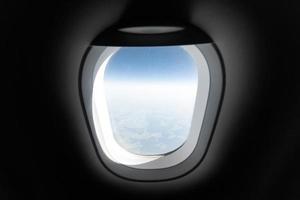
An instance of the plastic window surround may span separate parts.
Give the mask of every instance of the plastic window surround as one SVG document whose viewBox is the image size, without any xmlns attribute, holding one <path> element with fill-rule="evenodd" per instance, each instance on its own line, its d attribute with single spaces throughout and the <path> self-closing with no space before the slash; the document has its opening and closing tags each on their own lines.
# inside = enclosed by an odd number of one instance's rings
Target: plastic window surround
<svg viewBox="0 0 300 200">
<path fill-rule="evenodd" d="M 120 47 L 109 47 L 102 53 L 97 62 L 96 65 L 93 78 L 94 82 L 93 87 L 92 105 L 93 117 L 97 137 L 104 152 L 111 160 L 117 163 L 140 169 L 154 169 L 165 168 L 176 165 L 186 159 L 192 152 L 196 145 L 203 120 L 209 91 L 210 77 L 208 65 L 203 55 L 195 45 L 186 45 L 181 47 L 186 51 L 187 51 L 196 63 L 198 75 L 197 93 L 195 101 L 194 113 L 192 119 L 190 134 L 184 144 L 176 150 L 165 155 L 153 156 L 143 156 L 134 154 L 127 151 L 116 142 L 113 135 L 111 124 L 109 120 L 108 109 L 106 103 L 97 103 L 100 102 L 106 102 L 103 85 L 104 72 L 107 64 L 110 58 Z"/>
<path fill-rule="evenodd" d="M 184 145 L 176 151 L 142 164 L 130 165 L 121 164 L 110 159 L 104 151 L 104 149 L 100 143 L 101 141 L 99 133 L 100 126 L 94 121 L 93 110 L 93 89 L 96 73 L 101 65 L 118 47 L 96 46 L 90 46 L 85 55 L 82 61 L 81 71 L 79 75 L 79 82 L 81 102 L 93 143 L 100 161 L 105 168 L 112 173 L 118 176 L 129 180 L 140 181 L 158 181 L 174 179 L 187 174 L 198 166 L 203 159 L 206 153 L 216 124 L 222 101 L 225 85 L 224 78 L 225 76 L 222 64 L 222 60 L 214 43 L 205 43 L 203 44 L 187 45 L 188 48 L 193 48 L 199 60 L 199 54 L 204 63 L 209 74 L 209 92 L 205 99 L 206 105 L 201 108 L 202 112 L 198 111 L 196 106 L 201 97 L 198 91 L 197 94 L 195 107 L 190 136 L 187 140 L 184 149 Z M 192 134 L 194 138 L 192 139 Z"/>
</svg>

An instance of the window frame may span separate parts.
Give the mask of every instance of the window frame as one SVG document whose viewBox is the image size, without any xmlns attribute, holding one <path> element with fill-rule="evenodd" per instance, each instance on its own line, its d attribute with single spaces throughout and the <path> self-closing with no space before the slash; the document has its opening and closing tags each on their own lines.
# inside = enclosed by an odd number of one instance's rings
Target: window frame
<svg viewBox="0 0 300 200">
<path fill-rule="evenodd" d="M 156 161 L 151 162 L 135 166 L 128 166 L 117 163 L 108 158 L 104 152 L 98 138 L 92 114 L 93 112 L 92 98 L 94 78 L 95 67 L 100 67 L 99 62 L 101 55 L 110 48 L 117 48 L 119 47 L 91 46 L 87 51 L 86 56 L 83 60 L 82 68 L 79 86 L 80 86 L 84 112 L 88 123 L 94 145 L 99 159 L 108 170 L 121 177 L 132 180 L 145 181 L 156 181 L 172 179 L 186 174 L 198 165 L 203 159 L 208 147 L 216 121 L 219 110 L 220 103 L 223 95 L 224 85 L 224 74 L 221 59 L 215 45 L 212 43 L 189 45 L 197 48 L 202 55 L 206 62 L 209 73 L 209 92 L 207 96 L 206 104 L 204 110 L 203 117 L 197 118 L 193 117 L 192 127 L 200 124 L 200 128 L 196 129 L 197 138 L 193 138 L 194 145 L 187 143 L 186 147 L 190 147 L 187 158 L 174 152 L 179 152 L 180 148 L 176 151 L 172 152 L 168 155 L 168 159 L 163 159 L 165 164 L 163 165 Z M 196 102 L 199 98 L 199 93 L 197 92 Z M 179 160 L 175 158 L 184 158 Z"/>
</svg>

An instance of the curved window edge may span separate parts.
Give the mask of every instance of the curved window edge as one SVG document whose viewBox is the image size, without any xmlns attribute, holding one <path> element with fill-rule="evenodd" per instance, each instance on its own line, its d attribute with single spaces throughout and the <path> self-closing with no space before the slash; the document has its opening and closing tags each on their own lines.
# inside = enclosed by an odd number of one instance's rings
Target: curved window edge
<svg viewBox="0 0 300 200">
<path fill-rule="evenodd" d="M 93 116 L 91 116 L 92 111 L 91 90 L 93 83 L 94 76 L 92 75 L 95 69 L 96 64 L 99 59 L 99 55 L 103 55 L 104 51 L 111 47 L 94 46 L 90 48 L 82 65 L 81 82 L 80 84 L 81 88 L 83 105 L 91 131 L 92 138 L 94 141 L 99 157 L 103 163 L 110 171 L 126 179 L 144 181 L 152 181 L 172 179 L 185 174 L 192 170 L 202 160 L 208 146 L 212 133 L 213 128 L 218 114 L 218 110 L 223 92 L 223 72 L 221 60 L 214 44 L 209 42 L 208 44 L 188 45 L 197 48 L 201 53 L 207 65 L 210 74 L 208 99 L 206 99 L 207 104 L 201 121 L 201 128 L 196 135 L 198 137 L 192 141 L 194 141 L 194 148 L 191 148 L 192 144 L 184 143 L 193 150 L 187 154 L 189 155 L 184 158 L 177 154 L 175 160 L 172 156 L 156 158 L 152 161 L 143 164 L 132 166 L 121 165 L 107 158 L 101 147 L 97 138 L 95 127 L 93 123 Z M 200 123 L 195 123 L 195 121 L 199 122 L 199 118 L 197 119 L 194 115 L 192 125 Z M 196 102 L 197 101 L 199 93 L 197 92 Z M 169 155 L 175 155 L 173 152 Z M 169 165 L 171 161 L 173 165 Z M 94 57 L 94 60 L 89 58 Z M 176 152 L 179 152 L 180 147 Z M 164 163 L 160 161 L 165 160 Z"/>
</svg>

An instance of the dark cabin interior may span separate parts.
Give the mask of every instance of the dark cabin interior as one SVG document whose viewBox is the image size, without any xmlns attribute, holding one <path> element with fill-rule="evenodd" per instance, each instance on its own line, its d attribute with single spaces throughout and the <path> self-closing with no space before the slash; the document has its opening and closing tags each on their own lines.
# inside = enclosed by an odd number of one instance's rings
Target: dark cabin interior
<svg viewBox="0 0 300 200">
<path fill-rule="evenodd" d="M 209 0 L 159 0 L 106 0 L 90 1 L 52 0 L 38 1 L 34 0 L 10 1 L 4 0 L 1 5 L 1 47 L 2 75 L 4 82 L 2 97 L 5 101 L 2 114 L 4 121 L 1 133 L 0 199 L 118 199 L 238 199 L 248 200 L 269 199 L 300 200 L 300 164 L 299 160 L 300 148 L 300 70 L 299 65 L 300 5 L 296 0 L 286 1 L 275 1 L 260 0 L 244 1 L 230 0 L 226 1 Z M 190 24 L 205 31 L 219 48 L 224 63 L 226 84 L 222 106 L 209 148 L 204 160 L 194 171 L 178 179 L 159 182 L 139 182 L 122 179 L 107 171 L 101 164 L 96 155 L 81 108 L 78 84 L 80 64 L 86 50 L 99 33 L 114 25 L 133 24 Z"/>
</svg>

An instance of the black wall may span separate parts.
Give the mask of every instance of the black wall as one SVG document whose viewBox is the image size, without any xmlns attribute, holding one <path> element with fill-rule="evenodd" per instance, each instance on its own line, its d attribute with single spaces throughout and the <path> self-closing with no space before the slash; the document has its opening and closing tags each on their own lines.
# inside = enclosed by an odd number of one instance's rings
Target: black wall
<svg viewBox="0 0 300 200">
<path fill-rule="evenodd" d="M 299 64 L 300 6 L 296 0 L 286 1 L 200 1 L 120 1 L 115 0 L 83 1 L 2 1 L 0 5 L 1 37 L 2 100 L 2 129 L 0 133 L 0 199 L 74 199 L 93 198 L 106 199 L 105 195 L 123 198 L 160 198 L 164 199 L 171 198 L 180 199 L 190 197 L 197 199 L 277 199 L 293 200 L 300 199 L 300 165 L 299 161 L 300 147 L 300 68 Z M 210 148 L 205 160 L 198 169 L 180 180 L 161 183 L 138 183 L 122 180 L 107 172 L 98 161 L 91 143 L 80 105 L 78 93 L 78 75 L 81 59 L 90 42 L 104 29 L 117 22 L 125 23 L 128 21 L 172 21 L 195 24 L 207 32 L 219 48 L 225 62 L 226 84 L 223 106 Z"/>
</svg>

